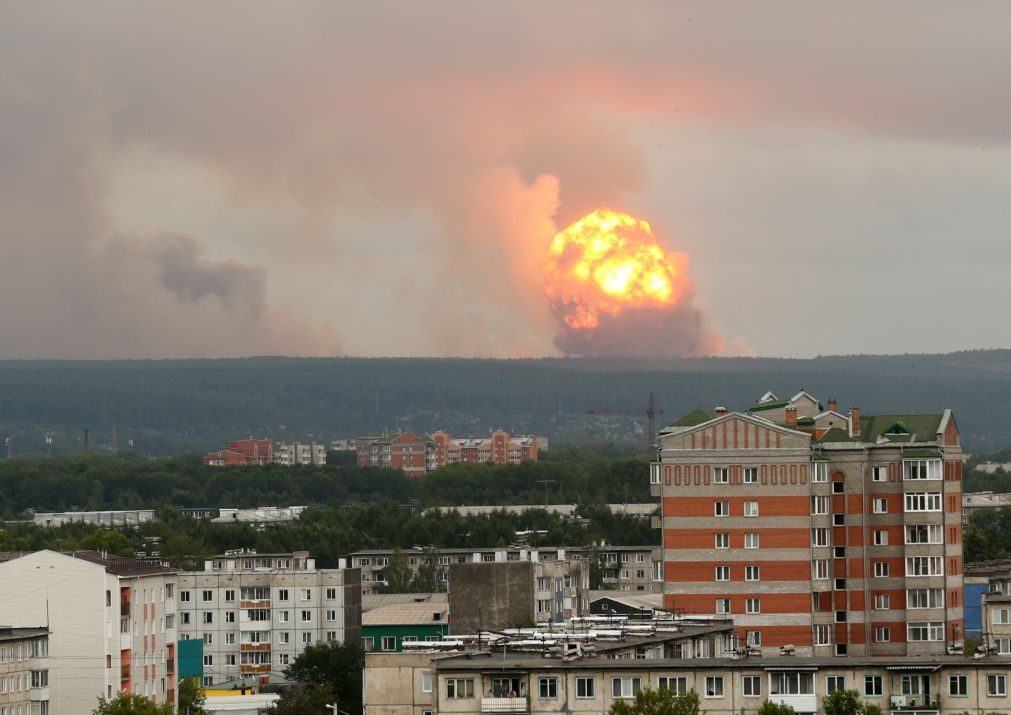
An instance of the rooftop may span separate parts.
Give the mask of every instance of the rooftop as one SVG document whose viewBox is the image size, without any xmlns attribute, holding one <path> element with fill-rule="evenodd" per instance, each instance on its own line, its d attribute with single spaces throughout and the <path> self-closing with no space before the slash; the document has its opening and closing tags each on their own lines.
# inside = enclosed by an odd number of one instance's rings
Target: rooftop
<svg viewBox="0 0 1011 715">
<path fill-rule="evenodd" d="M 399 625 L 414 625 L 447 624 L 448 602 L 429 602 L 413 603 L 394 603 L 365 611 L 362 615 L 362 626 Z"/>
<path fill-rule="evenodd" d="M 23 640 L 47 636 L 49 633 L 49 629 L 45 627 L 10 627 L 0 626 L 0 642 Z"/>
</svg>

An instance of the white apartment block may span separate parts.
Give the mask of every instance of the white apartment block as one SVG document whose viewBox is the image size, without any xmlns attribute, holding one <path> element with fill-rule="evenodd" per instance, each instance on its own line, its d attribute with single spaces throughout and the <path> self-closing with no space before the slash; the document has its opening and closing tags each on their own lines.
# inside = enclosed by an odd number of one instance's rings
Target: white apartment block
<svg viewBox="0 0 1011 715">
<path fill-rule="evenodd" d="M 42 627 L 32 628 L 18 628 L 0 627 L 0 715 L 51 715 L 48 684 L 49 671 L 48 648 L 48 629 Z"/>
<path fill-rule="evenodd" d="M 111 698 L 120 692 L 145 696 L 158 703 L 176 702 L 175 571 L 161 566 L 93 551 L 60 553 L 46 550 L 35 552 L 9 552 L 0 554 L 0 600 L 3 624 L 18 627 L 49 626 L 49 659 L 46 676 L 49 704 L 47 710 L 55 715 L 91 715 L 99 697 Z"/>
<path fill-rule="evenodd" d="M 345 568 L 342 560 L 338 569 L 318 569 L 308 552 L 277 554 L 259 554 L 251 550 L 235 550 L 206 560 L 204 571 L 180 573 L 179 578 L 179 630 L 181 639 L 204 639 L 204 685 L 209 686 L 238 680 L 263 682 L 272 674 L 279 675 L 309 645 L 319 641 L 361 642 L 361 575 L 358 569 Z"/>
<path fill-rule="evenodd" d="M 321 443 L 292 443 L 278 442 L 273 449 L 273 462 L 288 466 L 301 465 L 326 465 L 326 446 Z"/>
</svg>

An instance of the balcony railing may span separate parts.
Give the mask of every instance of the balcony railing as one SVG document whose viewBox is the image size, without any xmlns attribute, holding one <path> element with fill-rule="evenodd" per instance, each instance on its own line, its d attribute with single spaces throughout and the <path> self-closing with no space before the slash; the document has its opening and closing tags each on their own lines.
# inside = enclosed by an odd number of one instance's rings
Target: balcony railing
<svg viewBox="0 0 1011 715">
<path fill-rule="evenodd" d="M 922 695 L 892 695 L 889 700 L 889 712 L 894 714 L 911 715 L 937 715 L 940 711 L 940 703 L 936 700 L 936 696 Z"/>
<path fill-rule="evenodd" d="M 254 652 L 271 651 L 271 643 L 240 643 L 240 651 L 245 652 Z"/>
<path fill-rule="evenodd" d="M 529 711 L 529 705 L 526 697 L 481 697 L 481 713 L 525 713 Z"/>
<path fill-rule="evenodd" d="M 240 608 L 247 609 L 255 609 L 270 608 L 270 599 L 256 599 L 254 600 L 240 600 Z"/>
<path fill-rule="evenodd" d="M 121 602 L 120 611 L 120 616 L 130 616 L 130 602 Z"/>
<path fill-rule="evenodd" d="M 240 672 L 243 674 L 262 673 L 266 673 L 270 672 L 271 666 L 270 664 L 259 664 L 255 665 L 240 665 Z"/>
<path fill-rule="evenodd" d="M 130 680 L 131 666 L 127 664 L 123 664 L 121 667 L 121 680 Z"/>
</svg>

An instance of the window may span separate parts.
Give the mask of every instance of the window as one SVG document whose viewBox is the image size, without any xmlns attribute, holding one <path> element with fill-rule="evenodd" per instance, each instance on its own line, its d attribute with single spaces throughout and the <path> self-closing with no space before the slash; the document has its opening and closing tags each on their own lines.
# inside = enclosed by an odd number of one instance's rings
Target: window
<svg viewBox="0 0 1011 715">
<path fill-rule="evenodd" d="M 833 552 L 835 558 L 845 558 L 846 554 L 846 546 L 835 546 Z"/>
<path fill-rule="evenodd" d="M 370 652 L 374 650 L 374 637 L 363 637 L 363 646 L 364 650 Z"/>
<path fill-rule="evenodd" d="M 235 602 L 235 593 L 234 589 L 224 590 L 224 602 Z"/>
<path fill-rule="evenodd" d="M 864 696 L 881 696 L 883 692 L 882 683 L 882 676 L 874 675 L 865 676 L 864 691 Z"/>
<path fill-rule="evenodd" d="M 278 601 L 289 601 L 289 589 L 278 589 Z"/>
<path fill-rule="evenodd" d="M 877 514 L 888 513 L 888 502 L 886 498 L 874 498 L 872 501 L 872 511 Z"/>
<path fill-rule="evenodd" d="M 190 602 L 190 591 L 186 590 L 182 590 L 179 594 L 179 598 L 180 602 Z"/>
<path fill-rule="evenodd" d="M 557 699 L 558 695 L 558 681 L 557 677 L 538 677 L 538 697 L 541 699 Z"/>
<path fill-rule="evenodd" d="M 729 515 L 729 501 L 717 501 L 714 505 L 714 515 L 717 517 L 724 517 Z"/>
<path fill-rule="evenodd" d="M 814 695 L 814 674 L 811 672 L 780 672 L 773 676 L 771 682 L 771 695 Z"/>
<path fill-rule="evenodd" d="M 33 670 L 30 672 L 31 682 L 31 688 L 40 688 L 48 686 L 48 669 L 44 669 L 40 670 Z"/>
<path fill-rule="evenodd" d="M 748 647 L 761 647 L 761 632 L 756 630 L 750 630 L 745 632 L 745 642 Z"/>
<path fill-rule="evenodd" d="M 290 632 L 284 631 L 278 633 L 278 639 L 280 644 L 286 644 L 290 642 Z"/>
<path fill-rule="evenodd" d="M 236 633 L 225 633 L 225 644 L 235 644 L 236 640 Z"/>
<path fill-rule="evenodd" d="M 941 622 L 912 622 L 907 624 L 907 641 L 942 641 L 944 636 L 944 624 Z"/>
<path fill-rule="evenodd" d="M 715 612 L 718 614 L 729 614 L 731 611 L 730 603 L 730 599 L 726 598 L 720 598 L 715 600 Z"/>
<path fill-rule="evenodd" d="M 819 483 L 828 482 L 828 462 L 824 461 L 815 461 L 812 465 L 812 482 Z"/>
<path fill-rule="evenodd" d="M 949 696 L 967 696 L 967 675 L 949 675 Z"/>
<path fill-rule="evenodd" d="M 829 504 L 829 497 L 825 496 L 811 496 L 811 515 L 823 515 L 828 514 Z"/>
<path fill-rule="evenodd" d="M 745 567 L 745 581 L 760 581 L 760 567 L 756 565 L 749 565 Z"/>
<path fill-rule="evenodd" d="M 906 543 L 909 544 L 941 544 L 943 533 L 941 524 L 936 525 L 907 525 L 905 531 Z"/>
<path fill-rule="evenodd" d="M 203 665 L 206 666 L 212 666 L 213 664 L 213 656 L 211 655 L 204 655 L 203 658 Z"/>
<path fill-rule="evenodd" d="M 421 691 L 424 693 L 432 693 L 432 673 L 429 671 L 421 671 Z"/>
<path fill-rule="evenodd" d="M 209 624 L 213 623 L 213 612 L 206 611 L 202 613 L 202 623 Z"/>
<path fill-rule="evenodd" d="M 278 611 L 278 621 L 284 623 L 289 622 L 290 612 L 286 610 Z"/>
<path fill-rule="evenodd" d="M 312 589 L 301 589 L 301 601 L 312 601 Z"/>
<path fill-rule="evenodd" d="M 760 613 L 760 599 L 756 597 L 751 597 L 746 599 L 746 614 L 756 614 Z"/>
<path fill-rule="evenodd" d="M 846 580 L 845 578 L 834 578 L 834 586 L 835 590 L 847 590 Z"/>
<path fill-rule="evenodd" d="M 942 467 L 940 458 L 935 460 L 903 460 L 903 480 L 942 480 Z"/>
<path fill-rule="evenodd" d="M 180 624 L 185 625 L 190 624 L 190 612 L 182 612 L 179 614 L 180 618 Z"/>
<path fill-rule="evenodd" d="M 755 532 L 748 532 L 744 534 L 744 547 L 747 549 L 755 549 L 759 548 L 759 533 Z"/>
<path fill-rule="evenodd" d="M 335 600 L 337 597 L 337 588 L 327 588 L 325 592 L 325 598 L 328 600 Z"/>
<path fill-rule="evenodd" d="M 1006 674 L 987 674 L 987 694 L 990 696 L 1000 696 L 1002 697 L 1007 695 L 1006 678 L 1007 678 Z"/>
<path fill-rule="evenodd" d="M 841 481 L 837 481 L 832 483 L 832 490 L 834 494 L 840 494 L 844 493 L 845 487 L 845 483 Z"/>
<path fill-rule="evenodd" d="M 312 632 L 303 632 L 301 638 L 302 644 L 312 644 Z"/>
<path fill-rule="evenodd" d="M 312 612 L 309 610 L 301 610 L 301 622 L 311 622 L 312 618 Z"/>
<path fill-rule="evenodd" d="M 905 494 L 905 512 L 937 512 L 941 511 L 941 494 L 929 492 L 910 492 Z"/>
<path fill-rule="evenodd" d="M 722 697 L 724 693 L 724 680 L 722 676 L 707 676 L 705 679 L 705 697 L 709 698 Z"/>
<path fill-rule="evenodd" d="M 826 559 L 815 559 L 812 563 L 812 578 L 815 580 L 827 580 L 829 577 L 829 571 L 828 566 L 830 562 Z"/>
<path fill-rule="evenodd" d="M 474 678 L 450 678 L 446 680 L 446 696 L 450 699 L 465 699 L 474 697 Z"/>
<path fill-rule="evenodd" d="M 233 611 L 226 611 L 224 615 L 225 615 L 225 623 L 232 623 L 236 622 L 236 613 Z"/>
<path fill-rule="evenodd" d="M 759 517 L 759 503 L 756 501 L 744 501 L 744 517 Z"/>
<path fill-rule="evenodd" d="M 886 562 L 874 562 L 874 576 L 881 578 L 889 576 L 889 564 Z"/>
<path fill-rule="evenodd" d="M 819 547 L 826 547 L 830 545 L 829 538 L 830 532 L 828 528 L 821 527 L 823 528 L 812 528 L 811 530 L 812 546 Z"/>
<path fill-rule="evenodd" d="M 337 610 L 327 610 L 325 614 L 326 620 L 328 622 L 335 622 L 337 619 Z"/>
<path fill-rule="evenodd" d="M 661 481 L 661 473 L 662 467 L 661 463 L 657 462 L 652 462 L 650 465 L 650 484 L 660 485 Z"/>
<path fill-rule="evenodd" d="M 729 470 L 725 467 L 716 467 L 714 470 L 714 475 L 713 479 L 715 484 L 727 484 L 729 481 Z"/>
<path fill-rule="evenodd" d="M 841 513 L 837 513 L 832 515 L 832 521 L 834 526 L 845 526 L 845 514 Z"/>
<path fill-rule="evenodd" d="M 236 656 L 233 654 L 229 654 L 225 656 L 225 664 L 232 666 L 236 665 Z"/>
<path fill-rule="evenodd" d="M 944 590 L 940 588 L 923 588 L 921 589 L 907 589 L 907 609 L 940 608 L 944 607 Z"/>
<path fill-rule="evenodd" d="M 938 556 L 915 556 L 906 558 L 906 576 L 938 576 L 943 575 L 942 568 L 942 559 Z"/>
<path fill-rule="evenodd" d="M 577 677 L 576 682 L 576 698 L 595 698 L 595 679 L 592 677 Z"/>
<path fill-rule="evenodd" d="M 879 593 L 874 595 L 874 610 L 890 610 L 890 595 L 887 593 Z"/>
<path fill-rule="evenodd" d="M 746 467 L 743 471 L 743 483 L 748 484 L 756 484 L 758 481 L 758 471 L 757 467 Z"/>
<path fill-rule="evenodd" d="M 381 640 L 381 649 L 384 651 L 396 651 L 396 636 L 383 636 Z"/>
<path fill-rule="evenodd" d="M 762 687 L 761 689 L 762 679 L 760 675 L 746 675 L 742 677 L 742 692 L 745 697 L 760 697 L 762 694 Z"/>
<path fill-rule="evenodd" d="M 831 644 L 831 626 L 827 624 L 818 624 L 813 627 L 813 635 L 814 645 L 827 645 Z"/>
<path fill-rule="evenodd" d="M 845 623 L 847 620 L 847 612 L 844 610 L 837 610 L 835 613 L 835 622 L 840 623 Z"/>
<path fill-rule="evenodd" d="M 202 590 L 201 594 L 201 598 L 202 602 L 209 602 L 213 600 L 213 592 L 210 590 Z"/>
<path fill-rule="evenodd" d="M 213 634 L 209 633 L 204 633 L 203 636 L 203 640 L 206 645 L 210 645 L 213 644 Z"/>
<path fill-rule="evenodd" d="M 872 481 L 877 482 L 883 482 L 887 481 L 887 466 L 877 466 L 872 468 Z"/>
<path fill-rule="evenodd" d="M 612 678 L 612 698 L 634 698 L 641 688 L 641 678 L 636 676 L 630 677 L 618 677 Z"/>
<path fill-rule="evenodd" d="M 873 541 L 874 545 L 888 545 L 888 534 L 887 530 L 882 529 L 880 530 L 875 530 L 873 533 Z"/>
<path fill-rule="evenodd" d="M 715 567 L 715 581 L 730 581 L 730 570 L 729 566 L 724 565 L 720 565 Z"/>
<path fill-rule="evenodd" d="M 730 547 L 729 538 L 729 533 L 722 532 L 714 534 L 715 548 L 720 549 L 726 549 Z"/>
<path fill-rule="evenodd" d="M 874 628 L 874 641 L 879 643 L 890 642 L 890 627 L 884 626 L 879 626 Z"/>
<path fill-rule="evenodd" d="M 680 695 L 688 692 L 687 683 L 687 677 L 683 676 L 660 676 L 658 679 L 658 690 L 670 690 L 674 695 Z"/>
<path fill-rule="evenodd" d="M 837 691 L 841 691 L 845 690 L 845 677 L 841 675 L 830 675 L 826 677 L 826 694 L 829 695 Z"/>
</svg>

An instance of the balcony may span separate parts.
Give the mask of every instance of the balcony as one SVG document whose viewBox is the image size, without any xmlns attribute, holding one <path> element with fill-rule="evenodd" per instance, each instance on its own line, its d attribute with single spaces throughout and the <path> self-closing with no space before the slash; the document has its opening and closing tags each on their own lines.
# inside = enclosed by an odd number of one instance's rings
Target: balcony
<svg viewBox="0 0 1011 715">
<path fill-rule="evenodd" d="M 120 603 L 120 616 L 130 616 L 130 603 L 127 601 L 125 601 Z"/>
<path fill-rule="evenodd" d="M 529 706 L 527 697 L 481 697 L 481 713 L 525 713 L 529 712 Z"/>
<path fill-rule="evenodd" d="M 270 599 L 258 599 L 256 600 L 240 600 L 240 608 L 247 609 L 263 609 L 270 608 Z"/>
<path fill-rule="evenodd" d="M 269 673 L 272 665 L 268 664 L 245 665 L 240 665 L 240 672 L 243 674 Z"/>
<path fill-rule="evenodd" d="M 168 659 L 166 663 L 166 671 L 167 675 L 175 675 L 175 659 Z"/>
<path fill-rule="evenodd" d="M 890 695 L 889 712 L 893 715 L 939 715 L 940 711 L 940 703 L 932 699 L 936 696 L 924 695 Z"/>
<path fill-rule="evenodd" d="M 240 652 L 262 652 L 271 650 L 271 643 L 240 643 Z"/>
<path fill-rule="evenodd" d="M 128 664 L 121 664 L 121 681 L 130 679 L 131 670 L 131 666 Z"/>
<path fill-rule="evenodd" d="M 818 697 L 813 694 L 772 694 L 768 697 L 770 701 L 790 706 L 797 712 L 819 712 L 819 706 Z"/>
</svg>

